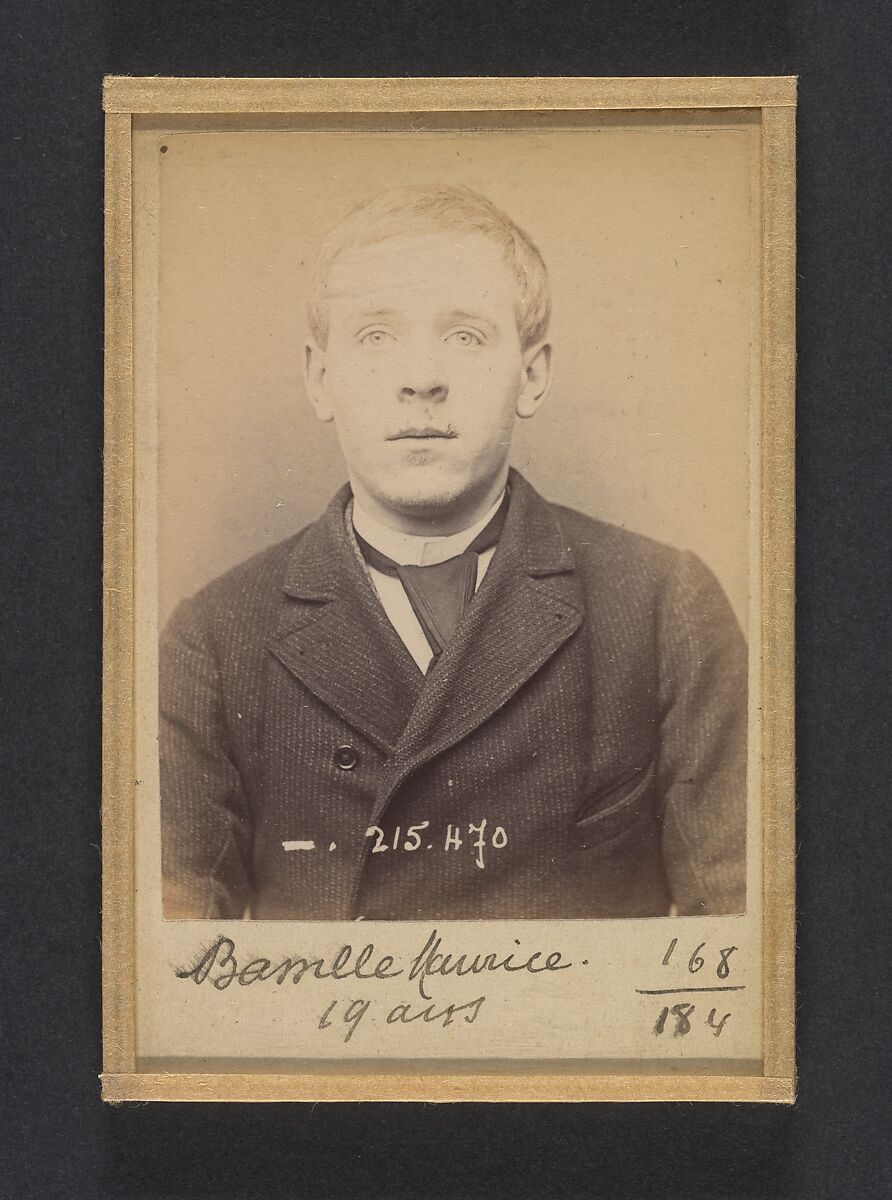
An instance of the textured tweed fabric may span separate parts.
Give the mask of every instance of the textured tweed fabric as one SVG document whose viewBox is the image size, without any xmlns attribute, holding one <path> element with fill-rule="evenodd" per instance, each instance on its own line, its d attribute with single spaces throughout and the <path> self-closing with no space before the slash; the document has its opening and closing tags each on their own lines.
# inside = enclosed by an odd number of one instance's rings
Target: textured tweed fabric
<svg viewBox="0 0 892 1200">
<path fill-rule="evenodd" d="M 337 919 L 588 918 L 645 916 L 741 912 L 745 906 L 746 649 L 734 616 L 714 577 L 695 557 L 546 502 L 514 471 L 510 506 L 499 545 L 483 583 L 434 669 L 423 676 L 382 610 L 344 518 L 350 490 L 343 488 L 317 523 L 228 573 L 179 606 L 163 636 L 161 654 L 161 799 L 165 916 L 174 918 Z"/>
</svg>

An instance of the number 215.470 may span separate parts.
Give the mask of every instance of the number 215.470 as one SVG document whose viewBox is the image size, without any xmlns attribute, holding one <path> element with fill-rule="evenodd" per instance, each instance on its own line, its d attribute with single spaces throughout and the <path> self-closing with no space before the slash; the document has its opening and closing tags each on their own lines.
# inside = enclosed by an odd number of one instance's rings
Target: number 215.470
<svg viewBox="0 0 892 1200">
<path fill-rule="evenodd" d="M 412 852 L 420 849 L 453 852 L 460 850 L 465 843 L 475 851 L 475 863 L 478 868 L 485 869 L 485 854 L 488 849 L 501 850 L 508 844 L 508 832 L 500 825 L 496 825 L 487 833 L 488 820 L 484 817 L 477 823 L 469 823 L 463 837 L 461 826 L 448 823 L 443 834 L 437 835 L 433 829 L 423 837 L 424 831 L 431 829 L 428 820 L 409 826 L 404 830 L 398 824 L 391 832 L 374 825 L 366 829 L 366 836 L 375 839 L 371 852 L 375 854 L 390 850 Z"/>
</svg>

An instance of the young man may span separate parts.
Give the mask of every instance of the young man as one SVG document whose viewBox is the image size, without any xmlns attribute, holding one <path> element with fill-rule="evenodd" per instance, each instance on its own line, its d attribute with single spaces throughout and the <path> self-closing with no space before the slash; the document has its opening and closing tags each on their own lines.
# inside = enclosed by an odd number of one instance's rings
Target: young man
<svg viewBox="0 0 892 1200">
<path fill-rule="evenodd" d="M 508 463 L 514 422 L 534 416 L 549 389 L 548 283 L 544 262 L 529 237 L 484 197 L 460 187 L 407 188 L 387 193 L 342 221 L 323 248 L 311 304 L 305 380 L 316 415 L 335 426 L 350 477 L 317 523 L 235 569 L 178 607 L 163 640 L 161 667 L 161 786 L 165 915 L 172 918 L 345 919 L 592 918 L 739 912 L 745 908 L 746 652 L 735 618 L 711 573 L 694 557 L 545 501 Z"/>
</svg>

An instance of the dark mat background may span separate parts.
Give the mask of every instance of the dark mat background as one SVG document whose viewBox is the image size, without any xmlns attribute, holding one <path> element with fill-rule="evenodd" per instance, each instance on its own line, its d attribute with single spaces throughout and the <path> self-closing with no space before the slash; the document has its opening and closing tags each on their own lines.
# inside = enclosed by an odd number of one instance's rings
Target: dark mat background
<svg viewBox="0 0 892 1200">
<path fill-rule="evenodd" d="M 106 3 L 96 0 L 8 0 L 2 10 L 2 366 L 0 755 L 2 812 L 0 981 L 4 1014 L 0 1046 L 6 1110 L 0 1121 L 0 1196 L 19 1197 L 488 1197 L 768 1198 L 881 1197 L 892 1194 L 890 1054 L 890 624 L 889 213 L 892 7 L 867 0 L 763 3 L 710 0 L 611 3 L 328 0 Z M 102 332 L 102 124 L 99 83 L 103 73 L 202 75 L 799 74 L 799 480 L 799 1100 L 794 1109 L 747 1106 L 130 1105 L 111 1109 L 99 1103 L 99 853 Z"/>
</svg>

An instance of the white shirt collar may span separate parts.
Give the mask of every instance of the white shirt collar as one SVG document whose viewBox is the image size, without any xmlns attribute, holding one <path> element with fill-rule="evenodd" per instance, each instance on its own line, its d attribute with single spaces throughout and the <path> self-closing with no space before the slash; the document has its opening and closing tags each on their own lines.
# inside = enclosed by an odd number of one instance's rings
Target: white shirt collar
<svg viewBox="0 0 892 1200">
<path fill-rule="evenodd" d="M 353 526 L 358 534 L 375 549 L 400 565 L 426 566 L 443 562 L 464 552 L 474 539 L 495 515 L 504 497 L 504 490 L 489 510 L 474 524 L 455 534 L 431 537 L 405 534 L 389 528 L 370 515 L 354 496 L 352 510 Z"/>
</svg>

